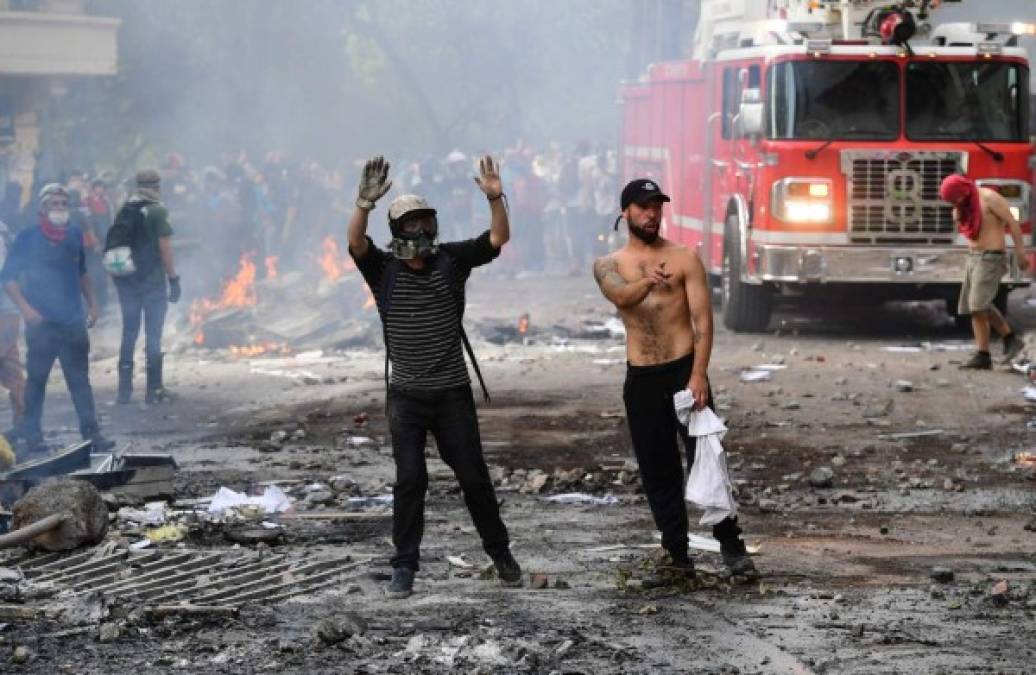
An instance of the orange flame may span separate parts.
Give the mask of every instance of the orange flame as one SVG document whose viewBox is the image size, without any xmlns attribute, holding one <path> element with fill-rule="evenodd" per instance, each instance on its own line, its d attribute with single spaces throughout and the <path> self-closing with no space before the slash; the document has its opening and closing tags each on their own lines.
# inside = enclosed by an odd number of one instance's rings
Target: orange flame
<svg viewBox="0 0 1036 675">
<path fill-rule="evenodd" d="M 278 256 L 269 256 L 265 258 L 266 277 L 270 279 L 276 279 L 278 275 Z"/>
<path fill-rule="evenodd" d="M 530 318 L 528 313 L 523 313 L 519 319 L 517 328 L 520 335 L 524 336 L 528 331 L 530 322 Z"/>
<path fill-rule="evenodd" d="M 324 271 L 325 276 L 331 281 L 336 281 L 344 275 L 346 271 L 342 262 L 337 241 L 333 237 L 329 235 L 322 241 L 322 252 L 318 259 L 320 265 Z"/>
<path fill-rule="evenodd" d="M 252 259 L 250 254 L 243 254 L 239 263 L 239 269 L 235 277 L 225 283 L 220 298 L 216 300 L 205 298 L 193 302 L 190 309 L 189 316 L 190 324 L 195 329 L 194 344 L 203 345 L 205 341 L 203 326 L 207 317 L 217 310 L 234 307 L 254 306 L 258 300 L 255 289 L 256 266 Z"/>
<path fill-rule="evenodd" d="M 230 351 L 233 356 L 241 358 L 250 358 L 270 353 L 283 354 L 289 354 L 291 350 L 286 344 L 269 341 L 267 342 L 241 346 L 231 346 Z"/>
</svg>

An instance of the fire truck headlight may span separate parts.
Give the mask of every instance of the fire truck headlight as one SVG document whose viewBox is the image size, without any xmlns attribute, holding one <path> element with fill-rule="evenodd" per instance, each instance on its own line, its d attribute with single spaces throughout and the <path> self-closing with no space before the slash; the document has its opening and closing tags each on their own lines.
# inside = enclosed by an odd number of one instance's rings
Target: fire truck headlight
<svg viewBox="0 0 1036 675">
<path fill-rule="evenodd" d="M 1021 216 L 1021 208 L 1018 206 L 1010 206 L 1009 209 L 1013 217 L 1016 221 L 1020 220 Z"/>
<path fill-rule="evenodd" d="M 776 218 L 787 223 L 796 224 L 822 224 L 831 222 L 833 213 L 831 180 L 822 178 L 799 178 L 795 177 L 780 180 L 774 183 L 771 196 L 771 210 Z"/>
<path fill-rule="evenodd" d="M 830 205 L 826 203 L 795 201 L 787 201 L 784 205 L 784 220 L 793 223 L 825 223 L 829 221 L 831 216 L 831 210 Z"/>
</svg>

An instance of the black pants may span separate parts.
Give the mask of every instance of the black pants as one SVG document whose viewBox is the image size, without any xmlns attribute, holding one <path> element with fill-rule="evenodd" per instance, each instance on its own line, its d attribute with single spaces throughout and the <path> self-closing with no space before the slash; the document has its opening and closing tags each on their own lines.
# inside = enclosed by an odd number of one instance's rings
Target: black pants
<svg viewBox="0 0 1036 675">
<path fill-rule="evenodd" d="M 675 414 L 673 395 L 686 387 L 693 367 L 693 354 L 671 362 L 649 366 L 628 366 L 623 394 L 634 451 L 639 467 L 643 487 L 657 527 L 662 532 L 662 546 L 676 559 L 686 558 L 688 543 L 688 520 L 684 495 L 685 481 L 695 458 L 695 440 L 689 437 L 686 427 L 680 424 Z M 735 518 L 728 518 L 713 526 L 713 536 L 722 543 L 738 537 L 740 531 Z M 683 467 L 676 437 L 681 437 L 687 456 L 687 471 Z"/>
<path fill-rule="evenodd" d="M 141 283 L 131 280 L 117 280 L 116 284 L 122 315 L 122 337 L 119 360 L 123 364 L 133 364 L 135 347 L 139 335 L 142 317 L 143 317 L 145 336 L 145 354 L 148 361 L 152 361 L 162 355 L 161 342 L 164 322 L 167 309 L 167 294 L 165 282 L 155 283 Z"/>
<path fill-rule="evenodd" d="M 93 395 L 88 373 L 90 344 L 86 326 L 82 323 L 67 325 L 43 321 L 35 325 L 27 325 L 25 333 L 27 349 L 26 369 L 25 412 L 21 430 L 21 434 L 31 446 L 42 443 L 41 421 L 46 387 L 55 359 L 59 362 L 78 417 L 81 435 L 86 440 L 99 432 Z"/>
<path fill-rule="evenodd" d="M 393 567 L 419 568 L 419 551 L 424 529 L 424 508 L 428 477 L 424 453 L 428 431 L 434 436 L 442 460 L 454 471 L 463 493 L 465 502 L 487 553 L 493 557 L 510 549 L 508 533 L 501 519 L 495 493 L 483 455 L 476 412 L 470 386 L 423 392 L 389 389 L 387 397 L 387 415 L 392 441 L 396 472 L 393 511 L 393 542 L 397 551 L 391 562 Z"/>
</svg>

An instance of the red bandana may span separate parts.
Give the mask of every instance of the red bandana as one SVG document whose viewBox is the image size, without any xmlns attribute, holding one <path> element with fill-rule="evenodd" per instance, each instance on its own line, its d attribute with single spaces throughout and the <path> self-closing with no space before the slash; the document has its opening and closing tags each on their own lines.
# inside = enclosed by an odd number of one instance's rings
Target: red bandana
<svg viewBox="0 0 1036 675">
<path fill-rule="evenodd" d="M 944 179 L 941 185 L 940 194 L 942 199 L 956 205 L 959 231 L 970 240 L 977 240 L 982 225 L 982 207 L 978 188 L 975 182 L 961 175 L 953 174 Z"/>
<path fill-rule="evenodd" d="M 52 224 L 46 214 L 40 214 L 39 219 L 39 226 L 46 238 L 55 243 L 63 241 L 67 235 L 68 228 L 67 225 L 63 227 L 59 227 Z"/>
</svg>

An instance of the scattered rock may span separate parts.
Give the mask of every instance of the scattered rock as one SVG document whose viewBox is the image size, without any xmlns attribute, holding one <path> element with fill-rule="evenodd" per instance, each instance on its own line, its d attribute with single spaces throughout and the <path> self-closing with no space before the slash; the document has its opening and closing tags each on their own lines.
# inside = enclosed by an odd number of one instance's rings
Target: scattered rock
<svg viewBox="0 0 1036 675">
<path fill-rule="evenodd" d="M 653 615 L 658 613 L 657 605 L 651 604 L 641 607 L 638 611 L 638 615 Z"/>
<path fill-rule="evenodd" d="M 271 444 L 278 445 L 282 445 L 288 437 L 288 432 L 284 430 L 277 430 L 272 432 L 269 439 Z"/>
<path fill-rule="evenodd" d="M 1036 518 L 1032 518 L 1024 527 L 1024 530 L 1034 532 L 1036 532 Z"/>
<path fill-rule="evenodd" d="M 837 455 L 832 458 L 830 462 L 832 466 L 837 468 L 845 465 L 847 461 L 845 457 L 841 455 Z"/>
<path fill-rule="evenodd" d="M 1008 605 L 1009 600 L 1009 588 L 1006 580 L 1001 580 L 993 586 L 989 593 L 989 600 L 995 605 L 1000 607 Z"/>
<path fill-rule="evenodd" d="M 26 664 L 32 657 L 32 653 L 25 645 L 20 645 L 15 648 L 11 657 L 11 661 L 16 664 Z"/>
<path fill-rule="evenodd" d="M 346 474 L 340 474 L 332 477 L 329 481 L 329 485 L 332 491 L 336 493 L 351 491 L 357 484 L 355 480 L 350 476 Z"/>
<path fill-rule="evenodd" d="M 907 380 L 898 380 L 894 382 L 894 386 L 896 390 L 903 393 L 912 392 L 914 391 L 914 387 L 913 383 Z"/>
<path fill-rule="evenodd" d="M 822 466 L 812 471 L 808 479 L 810 485 L 815 488 L 828 488 L 833 485 L 834 473 L 831 468 Z"/>
<path fill-rule="evenodd" d="M 895 407 L 895 403 L 894 399 L 889 399 L 882 403 L 875 404 L 869 407 L 864 411 L 863 416 L 864 419 L 872 419 L 886 417 L 892 413 Z"/>
<path fill-rule="evenodd" d="M 531 573 L 529 579 L 530 588 L 538 590 L 549 588 L 549 578 L 547 574 L 539 573 Z"/>
<path fill-rule="evenodd" d="M 318 490 L 307 494 L 304 499 L 303 506 L 310 509 L 321 506 L 325 506 L 334 502 L 334 496 L 330 491 L 322 490 Z"/>
<path fill-rule="evenodd" d="M 71 550 L 83 545 L 93 545 L 99 543 L 107 534 L 109 522 L 108 509 L 99 492 L 88 482 L 66 478 L 49 480 L 32 489 L 13 506 L 13 529 L 18 529 L 54 514 L 67 514 L 65 521 L 58 527 L 33 539 L 33 546 L 54 552 Z"/>
<path fill-rule="evenodd" d="M 354 613 L 348 612 L 340 616 L 321 620 L 314 628 L 314 635 L 320 642 L 326 645 L 333 645 L 343 641 L 355 635 L 361 635 L 367 631 L 367 623 L 362 617 Z"/>
<path fill-rule="evenodd" d="M 561 578 L 556 579 L 554 584 L 554 588 L 560 590 L 567 590 L 571 588 L 570 584 L 566 581 Z"/>
<path fill-rule="evenodd" d="M 535 470 L 528 478 L 520 490 L 520 492 L 527 494 L 537 494 L 543 491 L 550 477 L 549 475 L 539 470 Z"/>
<path fill-rule="evenodd" d="M 953 570 L 945 567 L 933 567 L 931 570 L 929 575 L 932 580 L 941 583 L 949 583 L 953 581 L 955 577 Z"/>
<path fill-rule="evenodd" d="M 118 624 L 113 622 L 107 622 L 100 625 L 98 633 L 98 640 L 102 643 L 109 643 L 119 638 L 121 634 L 121 630 Z"/>
</svg>

